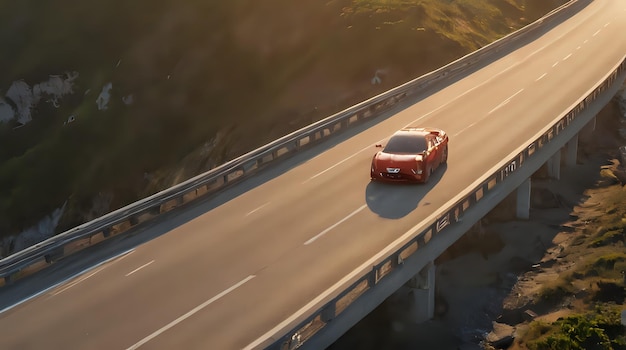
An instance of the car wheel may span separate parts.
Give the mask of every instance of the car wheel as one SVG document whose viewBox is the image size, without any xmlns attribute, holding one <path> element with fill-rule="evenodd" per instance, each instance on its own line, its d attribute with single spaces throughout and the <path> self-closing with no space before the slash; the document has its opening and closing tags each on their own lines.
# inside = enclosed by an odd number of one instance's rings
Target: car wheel
<svg viewBox="0 0 626 350">
<path fill-rule="evenodd" d="M 441 160 L 441 164 L 443 164 L 447 163 L 448 155 L 448 149 L 447 145 L 444 149 Z"/>
<path fill-rule="evenodd" d="M 428 167 L 424 177 L 423 183 L 427 183 L 429 180 L 429 179 L 433 172 L 433 168 L 431 166 L 429 169 Z"/>
</svg>

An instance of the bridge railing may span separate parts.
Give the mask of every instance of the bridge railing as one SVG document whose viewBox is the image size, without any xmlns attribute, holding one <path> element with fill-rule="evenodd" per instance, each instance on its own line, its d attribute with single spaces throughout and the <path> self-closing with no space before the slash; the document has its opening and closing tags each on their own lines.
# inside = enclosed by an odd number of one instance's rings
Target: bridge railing
<svg viewBox="0 0 626 350">
<path fill-rule="evenodd" d="M 445 229 L 463 219 L 464 214 L 468 209 L 476 204 L 499 184 L 523 166 L 525 162 L 547 145 L 557 136 L 566 130 L 575 119 L 601 94 L 615 84 L 623 84 L 626 67 L 626 56 L 605 78 L 601 83 L 591 90 L 587 96 L 583 98 L 536 139 L 530 143 L 520 152 L 509 159 L 493 173 L 486 176 L 485 180 L 468 192 L 469 194 L 456 202 L 422 230 L 417 232 L 415 236 L 395 251 L 372 266 L 371 270 L 366 272 L 348 287 L 338 292 L 332 299 L 304 320 L 292 326 L 291 330 L 280 336 L 276 336 L 268 342 L 267 350 L 289 350 L 298 348 L 344 311 L 361 296 L 377 286 L 383 279 L 392 274 L 407 258 L 416 253 L 436 236 L 445 233 Z M 617 81 L 620 76 L 622 81 Z"/>
<path fill-rule="evenodd" d="M 344 110 L 294 132 L 186 181 L 71 229 L 0 260 L 0 287 L 39 270 L 62 258 L 113 236 L 128 232 L 138 225 L 202 196 L 209 195 L 254 174 L 267 165 L 281 160 L 298 151 L 316 144 L 334 134 L 361 122 L 378 116 L 410 95 L 419 92 L 436 83 L 456 77 L 478 63 L 485 62 L 493 55 L 511 47 L 521 39 L 528 38 L 529 34 L 541 29 L 547 25 L 563 19 L 571 12 L 577 11 L 587 4 L 588 0 L 571 0 L 556 10 L 527 26 L 451 63 L 395 88 Z"/>
</svg>

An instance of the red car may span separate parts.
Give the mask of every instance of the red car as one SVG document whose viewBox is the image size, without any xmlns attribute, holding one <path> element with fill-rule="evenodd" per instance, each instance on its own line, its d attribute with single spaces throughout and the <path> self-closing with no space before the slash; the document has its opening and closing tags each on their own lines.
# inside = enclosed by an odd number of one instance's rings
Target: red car
<svg viewBox="0 0 626 350">
<path fill-rule="evenodd" d="M 436 128 L 426 128 L 408 127 L 395 132 L 387 143 L 383 150 L 374 155 L 371 167 L 371 179 L 374 180 L 419 182 L 426 183 L 436 168 L 447 162 L 448 154 L 448 137 L 444 131 Z"/>
</svg>

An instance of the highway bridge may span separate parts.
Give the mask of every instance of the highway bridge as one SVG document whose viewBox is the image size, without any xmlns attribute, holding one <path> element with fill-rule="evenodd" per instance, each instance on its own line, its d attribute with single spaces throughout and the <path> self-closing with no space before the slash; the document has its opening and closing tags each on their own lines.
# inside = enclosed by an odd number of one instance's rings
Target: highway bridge
<svg viewBox="0 0 626 350">
<path fill-rule="evenodd" d="M 224 191 L 142 227 L 141 232 L 99 247 L 95 256 L 110 257 L 101 263 L 92 255 L 83 254 L 49 271 L 46 275 L 80 273 L 74 277 L 51 287 L 45 278 L 23 281 L 0 291 L 5 309 L 0 315 L 0 349 L 254 349 L 276 346 L 275 342 L 361 277 L 358 273 L 376 264 L 396 247 L 408 241 L 434 213 L 448 205 L 531 141 L 576 105 L 624 61 L 626 49 L 626 0 L 596 0 L 557 24 L 544 29 L 536 38 L 476 69 L 440 89 L 429 91 L 412 102 L 399 104 L 379 118 L 360 125 L 265 170 Z M 395 131 L 408 125 L 437 127 L 446 130 L 450 137 L 448 166 L 434 175 L 427 185 L 405 186 L 369 182 L 369 167 L 375 144 L 383 142 Z M 327 324 L 326 329 L 301 344 L 303 334 L 293 333 L 294 342 L 285 347 L 324 348 L 378 304 L 394 288 L 382 288 L 385 292 L 348 308 L 350 316 Z M 421 259 L 417 270 L 426 271 L 426 295 L 432 295 L 433 259 L 457 238 L 436 239 L 413 254 Z M 527 216 L 524 193 L 529 192 L 528 174 L 517 173 L 521 187 L 518 215 Z M 28 283 L 43 291 L 19 304 Z M 553 175 L 558 172 L 560 145 L 549 156 Z M 484 203 L 486 211 L 514 189 L 508 188 Z M 575 155 L 575 133 L 567 136 L 570 162 Z M 427 319 L 430 307 L 427 296 L 424 314 Z"/>
</svg>

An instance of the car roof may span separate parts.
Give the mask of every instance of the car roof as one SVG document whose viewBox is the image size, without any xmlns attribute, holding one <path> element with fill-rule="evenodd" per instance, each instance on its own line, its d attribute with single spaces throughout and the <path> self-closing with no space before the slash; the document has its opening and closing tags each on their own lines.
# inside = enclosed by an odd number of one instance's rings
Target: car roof
<svg viewBox="0 0 626 350">
<path fill-rule="evenodd" d="M 417 127 L 407 127 L 402 129 L 395 132 L 394 134 L 411 134 L 424 136 L 431 133 L 431 130 L 425 128 Z"/>
</svg>

